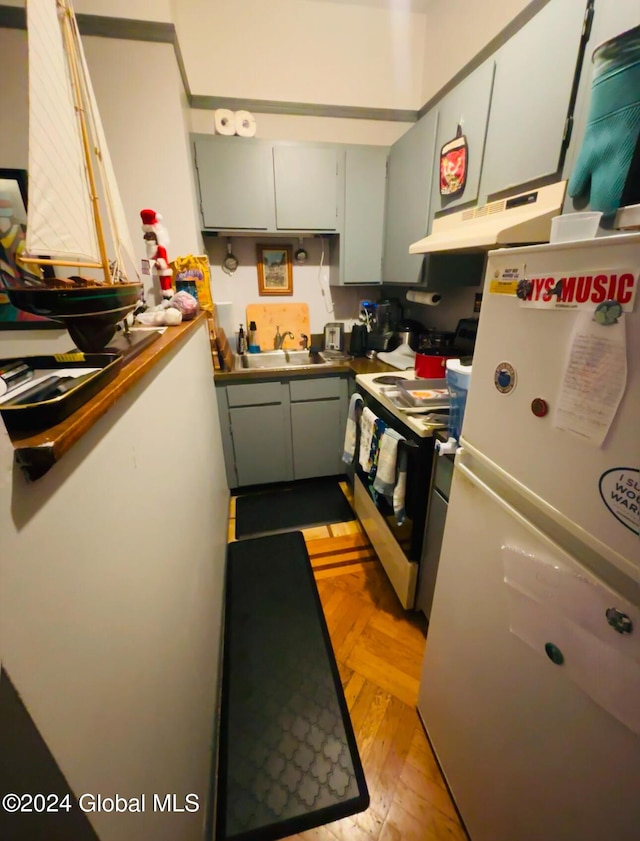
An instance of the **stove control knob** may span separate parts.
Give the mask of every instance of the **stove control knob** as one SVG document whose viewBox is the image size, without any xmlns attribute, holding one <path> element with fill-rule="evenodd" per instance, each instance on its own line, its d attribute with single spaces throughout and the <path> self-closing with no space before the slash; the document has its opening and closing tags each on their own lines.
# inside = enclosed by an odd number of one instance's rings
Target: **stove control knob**
<svg viewBox="0 0 640 841">
<path fill-rule="evenodd" d="M 544 399 L 540 398 L 535 398 L 531 404 L 531 410 L 535 416 L 541 418 L 547 415 L 549 408 L 547 403 Z"/>
</svg>

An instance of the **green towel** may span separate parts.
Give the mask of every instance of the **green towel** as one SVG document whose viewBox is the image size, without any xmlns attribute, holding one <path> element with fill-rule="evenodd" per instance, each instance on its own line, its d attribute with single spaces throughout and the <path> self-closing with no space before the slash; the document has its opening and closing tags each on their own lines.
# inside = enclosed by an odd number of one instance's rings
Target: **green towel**
<svg viewBox="0 0 640 841">
<path fill-rule="evenodd" d="M 629 167 L 640 132 L 640 25 L 601 45 L 594 54 L 594 74 L 588 119 L 581 149 L 568 186 L 569 195 L 573 197 L 588 197 L 591 209 L 602 212 L 604 216 L 611 216 L 618 209 Z"/>
</svg>

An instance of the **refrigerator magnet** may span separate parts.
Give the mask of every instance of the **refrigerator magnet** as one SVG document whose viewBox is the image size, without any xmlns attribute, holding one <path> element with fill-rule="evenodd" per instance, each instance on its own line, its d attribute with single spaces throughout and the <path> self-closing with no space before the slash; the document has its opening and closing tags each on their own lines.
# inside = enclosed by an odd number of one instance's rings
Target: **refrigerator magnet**
<svg viewBox="0 0 640 841">
<path fill-rule="evenodd" d="M 604 472 L 601 476 L 599 482 L 599 489 L 600 495 L 607 509 L 621 524 L 637 535 L 640 534 L 640 470 L 632 467 L 615 467 Z"/>
<path fill-rule="evenodd" d="M 517 374 L 515 368 L 508 362 L 501 362 L 496 368 L 494 374 L 494 383 L 497 390 L 503 394 L 508 394 L 513 391 L 517 383 Z"/>
</svg>

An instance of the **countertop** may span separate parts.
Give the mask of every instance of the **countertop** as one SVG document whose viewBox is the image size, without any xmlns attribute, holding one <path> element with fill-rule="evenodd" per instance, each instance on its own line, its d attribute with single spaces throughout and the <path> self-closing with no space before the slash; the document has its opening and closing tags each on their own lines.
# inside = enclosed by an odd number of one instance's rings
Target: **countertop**
<svg viewBox="0 0 640 841">
<path fill-rule="evenodd" d="M 75 412 L 59 424 L 37 433 L 11 433 L 9 437 L 14 447 L 15 459 L 30 480 L 36 480 L 45 474 L 108 410 L 123 395 L 128 391 L 162 358 L 176 349 L 191 332 L 201 327 L 207 316 L 202 313 L 192 321 L 186 322 L 176 327 L 169 327 L 162 335 L 130 361 L 125 364 L 113 380 Z M 365 358 L 354 358 L 345 361 L 311 367 L 282 370 L 250 370 L 225 372 L 215 371 L 215 385 L 271 379 L 334 376 L 338 374 L 354 375 L 368 373 L 398 372 L 395 368 L 379 361 Z"/>
<path fill-rule="evenodd" d="M 45 474 L 102 416 L 152 368 L 166 355 L 173 352 L 194 331 L 202 327 L 206 320 L 206 313 L 201 313 L 194 319 L 174 327 L 168 327 L 163 334 L 130 361 L 125 363 L 115 378 L 72 414 L 57 425 L 36 433 L 9 433 L 14 449 L 16 462 L 20 465 L 29 479 L 36 480 Z"/>
<path fill-rule="evenodd" d="M 235 371 L 215 371 L 215 385 L 224 385 L 235 382 L 257 381 L 267 379 L 333 376 L 337 374 L 353 374 L 378 373 L 393 372 L 398 373 L 398 369 L 376 359 L 372 360 L 365 358 L 354 358 L 341 362 L 335 362 L 330 365 L 320 365 L 300 368 L 276 369 L 258 369 Z"/>
</svg>

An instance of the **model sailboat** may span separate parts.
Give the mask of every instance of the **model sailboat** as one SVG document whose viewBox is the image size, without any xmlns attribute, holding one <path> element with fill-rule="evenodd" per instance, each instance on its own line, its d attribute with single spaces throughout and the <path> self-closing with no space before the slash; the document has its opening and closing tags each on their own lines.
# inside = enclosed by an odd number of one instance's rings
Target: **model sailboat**
<svg viewBox="0 0 640 841">
<path fill-rule="evenodd" d="M 82 46 L 76 19 L 69 0 L 26 0 L 29 53 L 29 197 L 25 254 L 22 260 L 37 277 L 5 291 L 15 308 L 63 322 L 78 347 L 84 351 L 99 351 L 111 340 L 118 322 L 137 305 L 142 290 L 128 230 Z"/>
</svg>

